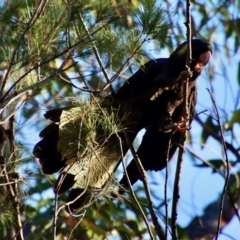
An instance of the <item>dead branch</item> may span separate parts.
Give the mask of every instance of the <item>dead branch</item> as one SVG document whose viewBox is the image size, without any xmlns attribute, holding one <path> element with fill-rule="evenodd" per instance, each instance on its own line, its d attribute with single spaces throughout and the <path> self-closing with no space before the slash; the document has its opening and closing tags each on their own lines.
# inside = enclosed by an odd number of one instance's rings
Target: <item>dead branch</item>
<svg viewBox="0 0 240 240">
<path fill-rule="evenodd" d="M 214 108 L 217 119 L 216 119 L 219 126 L 220 133 L 221 137 L 221 141 L 224 152 L 226 164 L 225 178 L 225 182 L 220 202 L 220 209 L 218 219 L 218 224 L 217 228 L 216 237 L 215 239 L 217 240 L 220 232 L 221 224 L 222 213 L 223 211 L 224 199 L 228 189 L 229 179 L 229 168 L 230 170 L 229 162 L 226 145 L 225 143 L 224 136 L 222 128 L 219 114 L 217 106 L 212 94 L 211 93 L 209 89 L 206 90 L 209 92 L 211 99 L 213 103 Z"/>
<path fill-rule="evenodd" d="M 177 240 L 178 238 L 177 227 L 176 219 L 177 221 L 177 207 L 180 196 L 180 180 L 181 166 L 183 161 L 184 151 L 184 146 L 187 133 L 188 132 L 186 132 L 182 134 L 181 139 L 179 146 L 179 152 L 177 162 L 175 177 L 174 184 L 173 194 L 172 213 L 171 221 L 172 234 L 172 238 L 173 240 Z M 188 71 L 190 71 L 190 67 L 192 55 L 191 42 L 191 19 L 190 0 L 186 0 L 186 23 L 185 23 L 187 30 L 186 34 L 187 38 L 187 59 L 186 66 Z M 189 112 L 188 87 L 188 83 L 189 79 L 188 78 L 183 80 L 183 98 L 184 96 L 183 103 L 183 117 L 187 120 L 189 119 Z M 189 128 L 189 121 L 187 121 L 186 122 L 185 128 Z"/>
<path fill-rule="evenodd" d="M 122 166 L 123 164 L 124 173 L 126 176 L 130 190 L 132 196 L 141 213 L 147 228 L 150 235 L 151 239 L 154 239 L 151 229 L 146 216 L 139 202 L 138 201 L 136 196 L 132 188 L 131 184 L 126 168 L 124 156 L 122 146 L 122 142 L 120 136 L 117 134 L 116 134 L 119 140 L 119 142 L 121 150 Z"/>
<path fill-rule="evenodd" d="M 124 133 L 125 139 L 128 146 L 133 156 L 134 160 L 141 175 L 144 186 L 145 191 L 148 202 L 148 206 L 156 232 L 159 238 L 162 240 L 164 239 L 164 233 L 159 223 L 158 224 L 158 220 L 154 210 L 153 204 L 150 191 L 148 184 L 146 173 L 137 154 L 134 149 L 130 140 L 129 141 L 128 135 L 125 131 Z"/>
</svg>

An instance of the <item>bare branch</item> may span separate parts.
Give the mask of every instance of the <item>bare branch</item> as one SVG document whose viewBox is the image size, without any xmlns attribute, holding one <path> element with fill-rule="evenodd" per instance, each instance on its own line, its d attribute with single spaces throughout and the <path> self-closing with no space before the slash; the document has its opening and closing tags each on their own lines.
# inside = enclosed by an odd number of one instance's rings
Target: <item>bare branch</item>
<svg viewBox="0 0 240 240">
<path fill-rule="evenodd" d="M 91 35 L 84 22 L 84 20 L 81 14 L 79 14 L 80 19 L 88 36 L 92 42 L 92 47 L 98 63 L 100 67 L 100 68 L 104 75 L 107 82 L 108 83 L 110 83 L 110 79 L 106 70 L 104 66 L 103 65 L 100 55 L 96 46 L 93 41 L 93 37 Z M 111 83 L 109 86 L 112 94 L 114 95 L 115 94 L 114 90 L 111 85 Z"/>
<path fill-rule="evenodd" d="M 219 136 L 210 128 L 199 118 L 196 114 L 195 119 L 201 126 L 204 130 L 208 132 L 211 136 L 212 137 L 219 142 L 221 142 L 222 141 L 221 136 Z M 240 154 L 238 150 L 234 148 L 234 146 L 230 143 L 225 140 L 225 142 L 227 149 L 231 151 L 235 156 L 237 160 L 238 163 L 240 160 Z"/>
<path fill-rule="evenodd" d="M 177 206 L 180 196 L 180 180 L 181 166 L 183 161 L 184 151 L 184 146 L 187 133 L 187 132 L 183 133 L 182 134 L 179 146 L 179 152 L 177 162 L 175 177 L 174 184 L 173 196 L 172 213 L 172 218 L 171 216 L 172 221 L 171 225 L 172 231 L 172 238 L 173 240 L 177 240 L 178 238 L 177 227 L 176 219 L 177 221 Z M 190 67 L 192 55 L 191 42 L 191 19 L 190 0 L 186 0 L 186 10 L 187 14 L 186 19 L 186 23 L 185 23 L 187 30 L 186 34 L 187 36 L 187 61 L 186 63 L 187 71 L 190 71 Z M 188 86 L 189 78 L 182 80 L 183 84 L 183 116 L 185 120 L 186 118 L 186 123 L 185 127 L 189 129 L 189 107 L 188 90 Z"/>
<path fill-rule="evenodd" d="M 162 240 L 164 239 L 164 233 L 159 223 L 156 215 L 154 211 L 153 202 L 152 202 L 150 190 L 148 185 L 146 173 L 142 165 L 140 160 L 133 147 L 131 142 L 128 137 L 128 135 L 125 131 L 124 133 L 126 141 L 126 142 L 133 156 L 135 162 L 137 166 L 139 173 L 140 171 L 141 177 L 143 182 L 146 195 L 148 201 L 148 205 L 149 209 L 152 219 L 155 229 L 159 238 Z"/>
<path fill-rule="evenodd" d="M 54 211 L 53 222 L 53 226 L 52 239 L 55 240 L 57 235 L 57 218 L 58 210 L 57 212 L 58 206 L 58 195 L 59 194 L 55 193 L 54 202 Z"/>
<path fill-rule="evenodd" d="M 209 89 L 206 90 L 209 92 L 215 111 L 217 119 L 221 136 L 222 147 L 223 147 L 226 163 L 225 179 L 225 183 L 224 185 L 222 194 L 220 204 L 220 209 L 218 219 L 218 224 L 217 228 L 216 237 L 215 239 L 217 240 L 220 232 L 221 222 L 223 208 L 224 200 L 226 194 L 228 189 L 229 179 L 229 169 L 230 169 L 228 156 L 227 152 L 227 148 L 225 143 L 224 136 L 222 128 L 219 114 L 216 103 Z"/>
<path fill-rule="evenodd" d="M 122 146 L 122 142 L 120 137 L 116 132 L 116 136 L 118 137 L 121 150 L 122 165 L 123 165 L 124 172 L 126 176 L 130 190 L 132 196 L 139 209 L 141 213 L 147 228 L 150 235 L 151 239 L 154 239 L 154 237 L 151 230 L 150 226 L 143 210 L 137 199 L 135 194 L 132 188 L 131 183 L 129 178 L 128 173 L 126 169 L 124 156 Z"/>
<path fill-rule="evenodd" d="M 71 238 L 71 236 L 74 231 L 79 225 L 84 217 L 86 213 L 86 209 L 81 215 L 81 217 L 79 221 L 77 223 L 72 229 L 69 235 L 67 240 L 70 240 Z"/>
<path fill-rule="evenodd" d="M 167 191 L 168 175 L 168 169 L 169 157 L 169 153 L 171 145 L 171 140 L 173 132 L 172 131 L 171 137 L 170 135 L 169 140 L 166 157 L 166 173 L 165 177 L 164 192 L 164 198 L 165 204 L 164 202 L 165 208 L 165 240 L 167 240 L 168 230 L 168 198 Z"/>
</svg>

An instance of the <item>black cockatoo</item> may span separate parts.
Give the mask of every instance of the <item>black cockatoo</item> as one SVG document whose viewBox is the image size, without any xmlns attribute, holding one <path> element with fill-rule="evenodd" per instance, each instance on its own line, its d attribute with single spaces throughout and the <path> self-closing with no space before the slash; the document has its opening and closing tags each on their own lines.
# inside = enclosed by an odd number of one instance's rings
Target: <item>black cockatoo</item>
<svg viewBox="0 0 240 240">
<path fill-rule="evenodd" d="M 172 158 L 176 150 L 182 133 L 173 129 L 173 134 L 169 131 L 164 129 L 166 125 L 178 122 L 182 119 L 183 105 L 183 86 L 179 77 L 184 71 L 186 65 L 187 53 L 187 46 L 185 41 L 171 54 L 169 58 L 152 60 L 146 64 L 131 77 L 128 80 L 118 91 L 117 95 L 122 101 L 132 99 L 138 107 L 145 115 L 141 116 L 146 118 L 143 121 L 146 128 L 146 132 L 138 149 L 137 154 L 145 170 L 150 170 L 159 171 L 166 167 L 166 162 L 167 152 L 170 136 L 171 138 L 171 146 L 169 150 L 169 161 Z M 188 96 L 190 119 L 190 124 L 194 116 L 197 97 L 196 80 L 200 75 L 204 66 L 208 63 L 212 54 L 212 47 L 210 43 L 197 39 L 192 39 L 192 58 L 191 67 L 192 75 L 189 79 L 188 92 Z M 127 168 L 127 172 L 132 185 L 141 178 L 140 174 L 134 160 L 132 160 Z M 120 182 L 122 186 L 129 186 L 125 174 Z M 131 103 L 130 107 L 136 108 Z"/>
<path fill-rule="evenodd" d="M 41 140 L 33 149 L 34 156 L 39 159 L 44 174 L 50 174 L 60 171 L 61 173 L 55 186 L 55 191 L 60 194 L 72 188 L 68 198 L 68 211 L 75 212 L 83 205 L 97 198 L 101 190 L 109 181 L 115 168 L 119 162 L 121 157 L 125 155 L 128 149 L 123 131 L 127 132 L 129 140 L 133 141 L 140 130 L 146 127 L 146 132 L 137 153 L 145 170 L 162 170 L 166 165 L 166 155 L 169 139 L 171 135 L 170 160 L 176 150 L 181 132 L 166 127 L 180 120 L 182 115 L 183 89 L 180 75 L 184 73 L 187 55 L 187 45 L 185 41 L 168 58 L 152 60 L 146 64 L 131 77 L 117 92 L 114 96 L 108 96 L 94 100 L 69 109 L 55 109 L 46 112 L 45 118 L 54 121 L 40 133 Z M 192 42 L 192 61 L 191 66 L 192 76 L 190 77 L 188 97 L 190 105 L 190 122 L 193 118 L 196 101 L 196 80 L 203 68 L 208 62 L 212 53 L 212 46 L 208 43 L 194 38 Z M 133 160 L 126 169 L 133 185 L 141 177 Z M 120 182 L 124 187 L 128 186 L 125 175 Z M 106 119 L 109 121 L 107 125 L 113 128 L 106 127 Z"/>
</svg>

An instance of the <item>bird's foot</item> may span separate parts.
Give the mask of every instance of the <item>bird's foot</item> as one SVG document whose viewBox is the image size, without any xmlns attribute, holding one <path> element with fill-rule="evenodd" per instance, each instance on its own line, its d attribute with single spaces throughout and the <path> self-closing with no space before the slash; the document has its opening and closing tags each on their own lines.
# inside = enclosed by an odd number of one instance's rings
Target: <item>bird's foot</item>
<svg viewBox="0 0 240 240">
<path fill-rule="evenodd" d="M 186 82 L 187 78 L 193 77 L 192 76 L 192 70 L 191 72 L 189 68 L 187 68 L 187 69 L 181 72 L 178 77 L 178 81 Z"/>
<path fill-rule="evenodd" d="M 189 128 L 191 127 L 188 127 L 182 126 L 186 124 L 187 120 L 186 120 L 182 117 L 181 116 L 180 120 L 172 124 L 165 126 L 164 129 L 168 131 L 171 130 L 175 130 L 181 132 L 185 132 L 191 129 Z"/>
</svg>

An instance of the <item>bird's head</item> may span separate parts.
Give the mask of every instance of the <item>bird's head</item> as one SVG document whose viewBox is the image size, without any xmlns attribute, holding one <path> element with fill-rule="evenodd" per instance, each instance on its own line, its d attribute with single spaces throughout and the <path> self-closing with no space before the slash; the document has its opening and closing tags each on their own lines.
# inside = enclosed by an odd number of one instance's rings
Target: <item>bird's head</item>
<svg viewBox="0 0 240 240">
<path fill-rule="evenodd" d="M 191 70 L 193 73 L 193 77 L 191 77 L 190 80 L 192 79 L 196 79 L 196 77 L 200 75 L 203 68 L 209 61 L 211 57 L 212 53 L 212 47 L 210 43 L 197 39 L 193 39 L 191 43 L 192 43 L 192 53 Z M 176 48 L 176 49 L 170 56 L 169 58 L 170 62 L 169 66 L 173 66 L 174 65 L 176 70 L 174 71 L 175 75 L 179 75 L 179 73 L 186 69 L 187 51 L 187 42 L 185 42 Z M 174 70 L 172 69 L 168 69 L 172 71 Z"/>
</svg>

